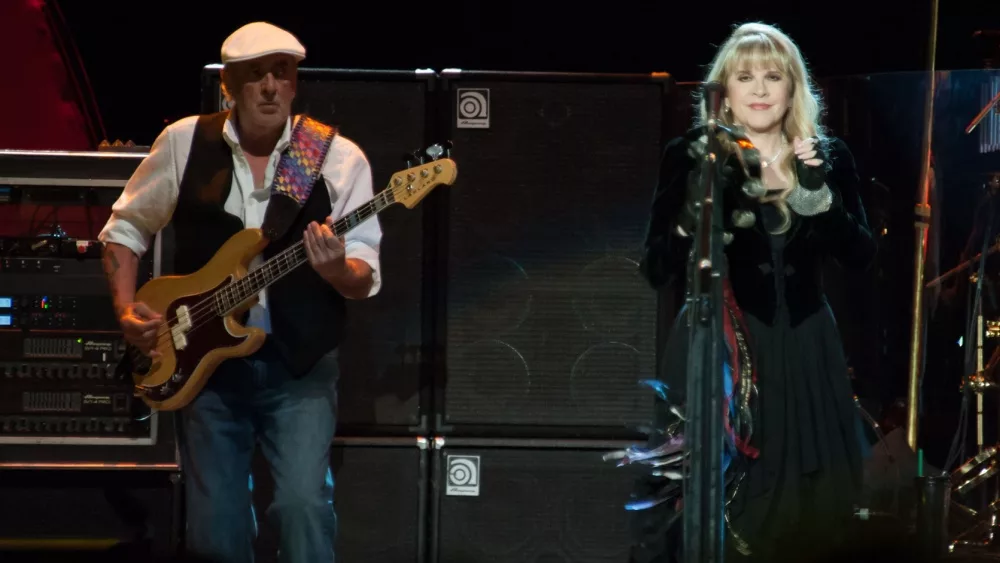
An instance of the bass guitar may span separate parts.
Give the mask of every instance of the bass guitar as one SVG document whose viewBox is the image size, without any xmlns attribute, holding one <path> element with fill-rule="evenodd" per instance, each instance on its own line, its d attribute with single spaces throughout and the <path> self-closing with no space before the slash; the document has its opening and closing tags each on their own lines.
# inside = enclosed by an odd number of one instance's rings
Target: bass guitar
<svg viewBox="0 0 1000 563">
<path fill-rule="evenodd" d="M 123 363 L 131 374 L 137 394 L 150 408 L 165 411 L 177 410 L 191 402 L 202 389 L 216 368 L 226 359 L 249 356 L 263 345 L 266 335 L 263 329 L 243 326 L 237 320 L 256 303 L 260 292 L 308 261 L 303 241 L 297 242 L 250 271 L 249 264 L 270 243 L 259 228 L 243 229 L 230 238 L 204 267 L 193 273 L 182 276 L 164 276 L 152 279 L 138 290 L 135 300 L 146 304 L 164 320 L 158 332 L 155 348 L 159 355 L 151 358 L 130 345 Z M 412 209 L 438 185 L 453 184 L 457 176 L 457 164 L 449 157 L 439 158 L 447 152 L 438 144 L 425 151 L 434 160 L 393 173 L 386 188 L 368 202 L 336 221 L 331 228 L 336 236 L 342 236 L 367 219 L 396 204 Z"/>
</svg>

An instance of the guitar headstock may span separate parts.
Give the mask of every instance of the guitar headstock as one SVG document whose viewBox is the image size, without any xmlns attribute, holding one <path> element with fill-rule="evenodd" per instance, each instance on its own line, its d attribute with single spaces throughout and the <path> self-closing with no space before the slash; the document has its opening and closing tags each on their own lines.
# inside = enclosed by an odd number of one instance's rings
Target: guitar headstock
<svg viewBox="0 0 1000 563">
<path fill-rule="evenodd" d="M 442 184 L 452 185 L 457 177 L 457 164 L 449 157 L 450 153 L 451 143 L 433 145 L 425 150 L 427 158 L 421 157 L 417 151 L 411 155 L 407 155 L 408 165 L 407 169 L 394 173 L 390 179 L 388 189 L 392 191 L 394 201 L 412 209 L 435 187 Z M 413 166 L 414 160 L 421 163 Z"/>
</svg>

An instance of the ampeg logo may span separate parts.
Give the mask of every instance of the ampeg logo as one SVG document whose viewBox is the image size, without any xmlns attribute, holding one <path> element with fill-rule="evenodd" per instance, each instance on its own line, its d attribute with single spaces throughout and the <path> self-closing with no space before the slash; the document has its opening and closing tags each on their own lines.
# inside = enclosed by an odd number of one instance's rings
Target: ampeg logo
<svg viewBox="0 0 1000 563">
<path fill-rule="evenodd" d="M 446 496 L 479 496 L 480 482 L 480 456 L 447 455 L 447 479 Z"/>
<path fill-rule="evenodd" d="M 490 89 L 484 89 L 458 88 L 457 93 L 457 128 L 490 128 Z"/>
</svg>

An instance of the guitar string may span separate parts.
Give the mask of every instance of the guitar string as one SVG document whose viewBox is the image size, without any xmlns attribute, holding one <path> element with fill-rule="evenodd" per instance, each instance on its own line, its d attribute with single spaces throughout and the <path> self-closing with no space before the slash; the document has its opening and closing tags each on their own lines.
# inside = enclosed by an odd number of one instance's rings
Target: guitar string
<svg viewBox="0 0 1000 563">
<path fill-rule="evenodd" d="M 224 312 L 232 311 L 260 292 L 250 291 L 248 282 L 259 281 L 269 276 L 276 281 L 297 267 L 304 254 L 298 255 L 297 251 L 304 248 L 304 241 L 299 241 L 273 257 L 267 263 L 249 272 L 246 276 L 232 282 L 191 307 L 189 314 L 192 319 L 192 327 L 188 333 L 201 326 L 206 318 L 210 319 L 213 314 L 218 315 L 217 306 L 232 303 Z M 358 208 L 352 215 L 364 216 L 357 224 L 371 217 L 375 206 L 370 202 Z M 160 330 L 156 336 L 157 347 L 165 337 L 171 335 L 170 323 L 176 321 L 178 317 L 168 317 L 164 328 Z M 347 223 L 348 216 L 337 221 L 333 226 L 337 237 L 341 235 L 341 228 L 347 228 L 347 224 L 338 226 L 342 222 Z M 388 200 L 381 194 L 382 199 Z"/>
<path fill-rule="evenodd" d="M 278 273 L 269 275 L 275 281 L 280 279 L 301 265 L 301 257 L 297 254 L 289 259 L 292 254 L 299 249 L 304 247 L 304 243 L 300 241 L 273 257 L 274 262 L 251 271 L 245 277 L 235 281 L 229 286 L 220 290 L 204 300 L 193 306 L 190 313 L 192 327 L 185 334 L 190 334 L 215 316 L 220 316 L 217 306 L 223 304 L 217 300 L 217 294 L 226 292 L 231 287 L 252 276 L 257 277 L 263 269 L 269 270 L 278 265 Z M 166 328 L 159 330 L 156 336 L 156 348 L 162 343 L 165 337 L 172 336 L 172 328 L 167 321 Z M 258 293 L 251 292 L 238 303 L 234 303 L 232 307 L 227 308 L 226 312 L 238 307 Z M 133 355 L 133 360 L 145 357 L 144 353 L 134 348 L 130 350 Z M 210 299 L 214 303 L 206 303 Z M 283 272 L 280 268 L 285 268 Z"/>
<path fill-rule="evenodd" d="M 208 310 L 208 315 L 203 314 L 207 306 L 202 304 L 209 300 L 215 301 L 217 293 L 225 291 L 225 288 L 212 294 L 212 297 L 206 299 L 193 306 L 191 313 L 192 317 L 192 327 L 187 333 L 193 332 L 197 327 L 193 324 L 198 321 L 198 326 L 201 326 L 206 318 L 211 319 L 212 313 L 219 314 L 214 310 L 214 303 L 207 304 Z M 287 255 L 305 245 L 300 241 L 294 245 L 284 250 L 278 254 L 272 257 L 273 263 L 269 261 L 268 265 L 251 271 L 253 272 L 263 268 L 269 268 L 281 261 L 286 261 Z M 159 347 L 165 337 L 172 336 L 172 328 L 169 322 L 176 321 L 175 317 L 164 322 L 164 327 L 159 330 L 155 338 L 154 349 Z M 132 361 L 140 360 L 146 357 L 141 351 L 133 347 L 130 351 L 132 355 Z M 290 267 L 288 271 L 292 271 Z"/>
<path fill-rule="evenodd" d="M 191 334 L 215 316 L 220 316 L 218 312 L 214 310 L 216 296 L 234 286 L 249 285 L 245 282 L 267 270 L 279 263 L 279 259 L 286 262 L 286 271 L 280 271 L 276 277 L 272 274 L 274 282 L 283 277 L 306 261 L 306 257 L 298 257 L 296 263 L 288 266 L 288 255 L 304 247 L 304 241 L 300 241 L 269 260 L 267 266 L 263 265 L 253 270 L 246 276 L 232 282 L 225 288 L 218 290 L 209 297 L 194 305 L 190 314 L 192 318 L 192 326 L 186 333 Z M 406 184 L 385 189 L 377 196 L 348 215 L 335 222 L 333 226 L 336 235 L 340 236 L 339 224 L 344 223 L 345 233 L 380 211 L 375 205 L 380 197 L 385 201 L 381 205 L 385 208 L 399 202 L 397 195 L 413 185 Z M 232 311 L 251 299 L 260 292 L 250 292 L 237 303 L 229 307 L 224 313 Z M 167 328 L 156 335 L 156 346 L 158 347 L 164 336 L 168 335 L 171 331 L 168 319 Z M 348 219 L 353 215 L 366 215 L 353 226 L 348 224 Z M 146 356 L 135 348 L 132 355 Z M 388 200 L 387 194 L 392 194 L 392 201 Z M 237 295 L 243 292 L 241 288 Z M 207 314 L 204 314 L 207 307 Z"/>
<path fill-rule="evenodd" d="M 189 314 L 192 326 L 186 333 L 192 333 L 209 321 L 239 307 L 257 295 L 260 291 L 251 291 L 249 282 L 261 281 L 270 278 L 274 283 L 295 269 L 308 259 L 304 252 L 298 253 L 300 249 L 304 250 L 304 241 L 299 241 L 273 257 L 265 264 L 251 271 L 245 276 L 233 282 L 192 306 Z M 167 320 L 165 327 L 156 334 L 156 348 L 160 345 L 165 337 L 172 336 L 172 328 L 169 323 L 176 320 L 176 316 Z M 358 224 L 371 217 L 374 207 L 370 203 L 358 208 L 352 215 L 365 216 L 356 223 Z M 341 227 L 346 229 L 348 216 L 332 225 L 336 237 L 341 235 Z M 131 351 L 133 361 L 146 356 L 134 347 Z M 228 304 L 220 315 L 219 310 Z M 371 209 L 364 209 L 367 205 Z"/>
<path fill-rule="evenodd" d="M 238 286 L 247 286 L 246 282 L 268 270 L 272 269 L 274 265 L 284 262 L 285 271 L 279 271 L 278 275 L 270 274 L 275 282 L 302 264 L 300 256 L 298 263 L 290 264 L 288 258 L 293 253 L 304 247 L 304 241 L 300 241 L 269 259 L 268 263 L 251 271 L 245 276 L 233 282 L 192 306 L 190 313 L 192 320 L 192 328 L 188 330 L 188 335 L 212 319 L 213 314 L 220 316 L 214 308 L 218 295 Z M 347 232 L 379 212 L 376 206 L 382 200 L 381 205 L 383 209 L 398 201 L 397 195 L 407 189 L 410 184 L 387 188 L 370 201 L 335 222 L 333 228 L 336 236 L 341 236 L 341 227 Z M 178 319 L 174 317 L 165 321 L 166 328 L 159 330 L 156 336 L 156 348 L 165 337 L 171 335 L 170 322 Z M 250 292 L 238 302 L 227 309 L 227 313 L 240 306 L 260 292 Z M 363 216 L 352 227 L 348 221 L 353 215 Z M 249 289 L 239 287 L 236 292 L 237 297 Z M 133 355 L 146 356 L 133 348 Z M 392 202 L 387 196 L 392 194 Z"/>
<path fill-rule="evenodd" d="M 231 293 L 234 300 L 245 292 L 250 292 L 249 297 L 256 295 L 259 291 L 250 291 L 250 282 L 257 281 L 263 272 L 272 271 L 276 265 L 280 271 L 281 267 L 295 266 L 289 260 L 289 255 L 294 253 L 300 248 L 304 248 L 304 241 L 298 241 L 257 268 L 253 269 L 244 277 L 233 281 L 229 284 L 213 293 L 208 297 L 190 307 L 189 315 L 197 315 L 207 307 L 213 307 L 218 304 L 220 294 L 224 298 Z M 377 211 L 374 202 L 367 203 L 350 214 L 359 216 L 358 224 L 374 215 L 373 211 Z M 350 216 L 346 216 L 332 225 L 335 236 L 340 236 L 350 230 L 348 222 Z M 376 199 L 380 198 L 386 200 L 383 206 L 390 204 L 386 198 L 380 194 Z M 239 303 L 245 301 L 247 297 L 241 297 Z M 233 305 L 226 310 L 230 310 L 239 305 Z M 168 321 L 177 321 L 176 316 Z"/>
</svg>

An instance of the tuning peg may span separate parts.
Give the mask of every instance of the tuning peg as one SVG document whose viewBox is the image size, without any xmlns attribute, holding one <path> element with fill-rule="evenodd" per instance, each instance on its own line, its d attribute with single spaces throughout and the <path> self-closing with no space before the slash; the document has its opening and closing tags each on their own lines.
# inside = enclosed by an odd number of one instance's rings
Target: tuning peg
<svg viewBox="0 0 1000 563">
<path fill-rule="evenodd" d="M 435 144 L 428 147 L 425 152 L 429 156 L 432 161 L 438 160 L 444 152 L 444 148 L 439 144 Z"/>
<path fill-rule="evenodd" d="M 435 144 L 428 147 L 425 152 L 433 160 L 437 160 L 443 156 L 450 157 L 450 150 L 452 145 L 450 141 L 443 143 Z"/>
<path fill-rule="evenodd" d="M 419 150 L 408 153 L 404 153 L 403 158 L 407 167 L 413 167 L 424 163 L 424 158 L 421 154 Z"/>
</svg>

